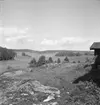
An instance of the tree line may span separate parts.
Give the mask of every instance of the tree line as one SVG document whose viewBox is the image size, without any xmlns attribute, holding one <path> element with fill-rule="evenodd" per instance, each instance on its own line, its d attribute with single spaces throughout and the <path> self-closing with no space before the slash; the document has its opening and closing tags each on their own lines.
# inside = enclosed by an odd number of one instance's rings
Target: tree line
<svg viewBox="0 0 100 105">
<path fill-rule="evenodd" d="M 35 58 L 33 58 L 29 63 L 30 67 L 38 67 L 46 64 L 53 63 L 59 63 L 57 64 L 61 63 L 61 61 L 59 57 L 56 61 L 53 61 L 52 57 L 49 57 L 47 61 L 45 56 L 40 56 L 37 62 Z M 69 62 L 69 60 L 67 56 L 66 56 L 64 60 L 64 62 Z"/>
<path fill-rule="evenodd" d="M 81 56 L 82 54 L 78 52 L 68 51 L 61 51 L 63 52 L 59 52 L 54 56 L 60 56 L 58 57 L 67 56 Z"/>
<path fill-rule="evenodd" d="M 0 61 L 5 60 L 13 60 L 16 55 L 16 54 L 13 50 L 1 47 L 0 48 Z"/>
</svg>

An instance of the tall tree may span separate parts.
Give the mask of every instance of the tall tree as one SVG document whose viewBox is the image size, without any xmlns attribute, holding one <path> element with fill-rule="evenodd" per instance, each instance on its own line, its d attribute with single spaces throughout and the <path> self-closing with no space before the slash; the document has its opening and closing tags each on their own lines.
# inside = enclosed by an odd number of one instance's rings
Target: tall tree
<svg viewBox="0 0 100 105">
<path fill-rule="evenodd" d="M 40 57 L 37 63 L 37 66 L 41 66 L 45 64 L 46 63 L 46 59 L 45 56 L 40 56 Z"/>
<path fill-rule="evenodd" d="M 16 54 L 13 50 L 1 47 L 0 48 L 0 60 L 9 60 L 14 59 L 14 58 Z"/>
<path fill-rule="evenodd" d="M 36 67 L 37 65 L 36 59 L 34 58 L 29 62 L 31 63 L 29 63 L 31 67 Z"/>
<path fill-rule="evenodd" d="M 61 61 L 59 57 L 57 60 L 57 63 L 61 63 Z"/>
<path fill-rule="evenodd" d="M 53 63 L 53 61 L 52 57 L 49 57 L 48 62 L 49 63 Z"/>
<path fill-rule="evenodd" d="M 67 56 L 66 56 L 64 60 L 65 62 L 69 62 L 69 60 Z"/>
</svg>

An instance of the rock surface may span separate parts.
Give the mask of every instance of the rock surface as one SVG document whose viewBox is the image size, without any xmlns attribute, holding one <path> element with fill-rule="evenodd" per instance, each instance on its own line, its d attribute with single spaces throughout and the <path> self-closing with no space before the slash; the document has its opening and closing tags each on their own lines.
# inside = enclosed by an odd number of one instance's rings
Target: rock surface
<svg viewBox="0 0 100 105">
<path fill-rule="evenodd" d="M 7 72 L 1 75 L 0 78 L 0 105 L 57 105 L 59 104 L 55 101 L 60 97 L 60 92 L 57 88 L 48 86 L 45 86 L 43 85 L 38 81 L 30 79 L 23 79 L 25 80 L 17 79 L 13 78 L 12 74 L 15 75 L 13 76 L 18 75 L 23 72 L 20 71 L 16 72 L 12 73 L 12 72 Z"/>
</svg>

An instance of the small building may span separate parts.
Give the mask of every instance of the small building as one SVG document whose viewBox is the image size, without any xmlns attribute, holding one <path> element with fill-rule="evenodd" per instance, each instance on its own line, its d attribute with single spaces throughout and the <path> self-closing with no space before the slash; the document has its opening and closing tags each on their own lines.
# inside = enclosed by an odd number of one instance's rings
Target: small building
<svg viewBox="0 0 100 105">
<path fill-rule="evenodd" d="M 100 55 L 100 42 L 95 42 L 91 45 L 90 50 L 94 50 L 94 55 L 97 56 L 95 55 Z"/>
</svg>

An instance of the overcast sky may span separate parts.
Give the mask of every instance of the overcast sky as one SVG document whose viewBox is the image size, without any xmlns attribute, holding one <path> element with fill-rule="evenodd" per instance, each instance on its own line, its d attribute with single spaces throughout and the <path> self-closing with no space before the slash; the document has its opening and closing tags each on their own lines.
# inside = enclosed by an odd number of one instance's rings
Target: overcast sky
<svg viewBox="0 0 100 105">
<path fill-rule="evenodd" d="M 100 0 L 0 0 L 0 46 L 5 46 L 9 48 L 23 48 L 37 50 L 54 50 L 58 49 L 73 50 L 89 50 L 90 45 L 95 41 L 100 41 Z"/>
</svg>

